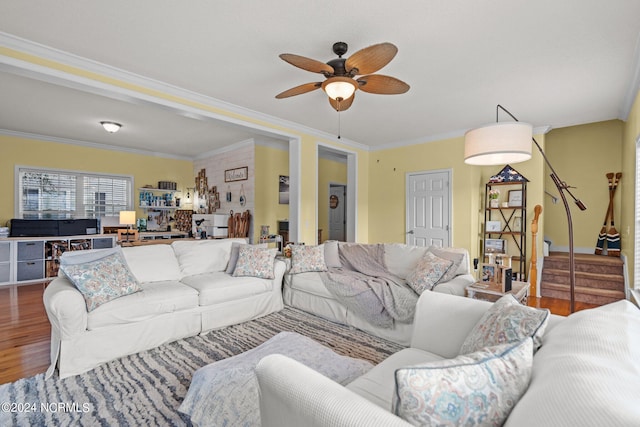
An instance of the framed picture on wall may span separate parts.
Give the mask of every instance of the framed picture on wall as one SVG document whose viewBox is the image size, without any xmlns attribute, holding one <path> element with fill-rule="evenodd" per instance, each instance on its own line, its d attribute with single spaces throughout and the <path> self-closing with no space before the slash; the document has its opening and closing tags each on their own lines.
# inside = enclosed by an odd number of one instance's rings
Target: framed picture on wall
<svg viewBox="0 0 640 427">
<path fill-rule="evenodd" d="M 279 204 L 289 204 L 289 176 L 280 175 L 279 178 Z"/>
</svg>

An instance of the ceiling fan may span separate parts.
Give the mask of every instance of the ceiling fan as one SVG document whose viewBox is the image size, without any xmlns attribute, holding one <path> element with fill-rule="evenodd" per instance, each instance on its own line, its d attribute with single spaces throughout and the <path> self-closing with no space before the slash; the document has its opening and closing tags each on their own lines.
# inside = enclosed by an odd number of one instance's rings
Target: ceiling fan
<svg viewBox="0 0 640 427">
<path fill-rule="evenodd" d="M 339 57 L 324 63 L 316 60 L 293 54 L 284 54 L 278 55 L 281 59 L 299 68 L 324 75 L 326 81 L 309 83 L 294 87 L 276 95 L 277 100 L 306 93 L 321 88 L 325 91 L 333 108 L 338 111 L 345 111 L 352 105 L 356 89 L 375 94 L 401 94 L 407 92 L 411 86 L 396 78 L 379 74 L 373 74 L 389 63 L 395 56 L 398 50 L 396 46 L 391 43 L 382 43 L 373 45 L 358 51 L 348 58 L 341 58 L 347 52 L 348 46 L 345 42 L 338 42 L 333 44 L 333 52 Z"/>
</svg>

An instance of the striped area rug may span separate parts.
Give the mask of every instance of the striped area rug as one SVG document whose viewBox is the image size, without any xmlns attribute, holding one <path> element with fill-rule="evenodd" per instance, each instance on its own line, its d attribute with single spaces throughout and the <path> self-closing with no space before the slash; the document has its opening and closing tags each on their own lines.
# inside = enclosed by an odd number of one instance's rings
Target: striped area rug
<svg viewBox="0 0 640 427">
<path fill-rule="evenodd" d="M 177 426 L 190 425 L 189 419 L 177 411 L 188 389 L 193 373 L 202 366 L 243 352 L 261 344 L 282 331 L 293 331 L 309 337 L 343 355 L 364 359 L 376 364 L 403 347 L 360 331 L 322 319 L 299 310 L 287 307 L 281 311 L 258 319 L 164 345 L 154 349 L 112 361 L 84 374 L 60 380 L 56 375 L 45 382 L 43 374 L 0 386 L 0 426 Z"/>
</svg>

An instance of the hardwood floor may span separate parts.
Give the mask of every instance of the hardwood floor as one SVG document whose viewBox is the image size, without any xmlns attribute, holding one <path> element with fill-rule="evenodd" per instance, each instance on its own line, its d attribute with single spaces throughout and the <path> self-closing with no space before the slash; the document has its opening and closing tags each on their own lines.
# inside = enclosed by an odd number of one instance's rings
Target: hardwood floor
<svg viewBox="0 0 640 427">
<path fill-rule="evenodd" d="M 0 288 L 0 384 L 11 382 L 40 373 L 45 372 L 50 362 L 49 352 L 50 336 L 50 325 L 45 312 L 42 297 L 45 286 L 42 284 Z M 553 314 L 569 315 L 569 301 L 545 297 L 539 298 L 529 297 L 528 306 L 550 309 Z M 596 306 L 597 305 L 576 302 L 576 311 Z"/>
<path fill-rule="evenodd" d="M 42 298 L 44 289 L 44 284 L 6 287 L 0 288 L 0 384 L 10 382 L 46 371 L 50 361 L 49 353 L 50 333 L 50 325 L 44 307 Z"/>
</svg>

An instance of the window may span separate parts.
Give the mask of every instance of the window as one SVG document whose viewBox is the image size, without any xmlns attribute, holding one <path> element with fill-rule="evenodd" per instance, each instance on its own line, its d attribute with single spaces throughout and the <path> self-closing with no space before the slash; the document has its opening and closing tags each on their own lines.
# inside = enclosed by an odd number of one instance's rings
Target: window
<svg viewBox="0 0 640 427">
<path fill-rule="evenodd" d="M 84 218 L 98 218 L 102 216 L 117 216 L 120 210 L 130 210 L 132 205 L 132 177 L 128 176 L 108 175 L 103 175 L 87 172 L 78 172 L 18 167 L 16 176 L 18 202 L 16 206 L 16 218 L 29 219 L 61 219 Z"/>
</svg>

